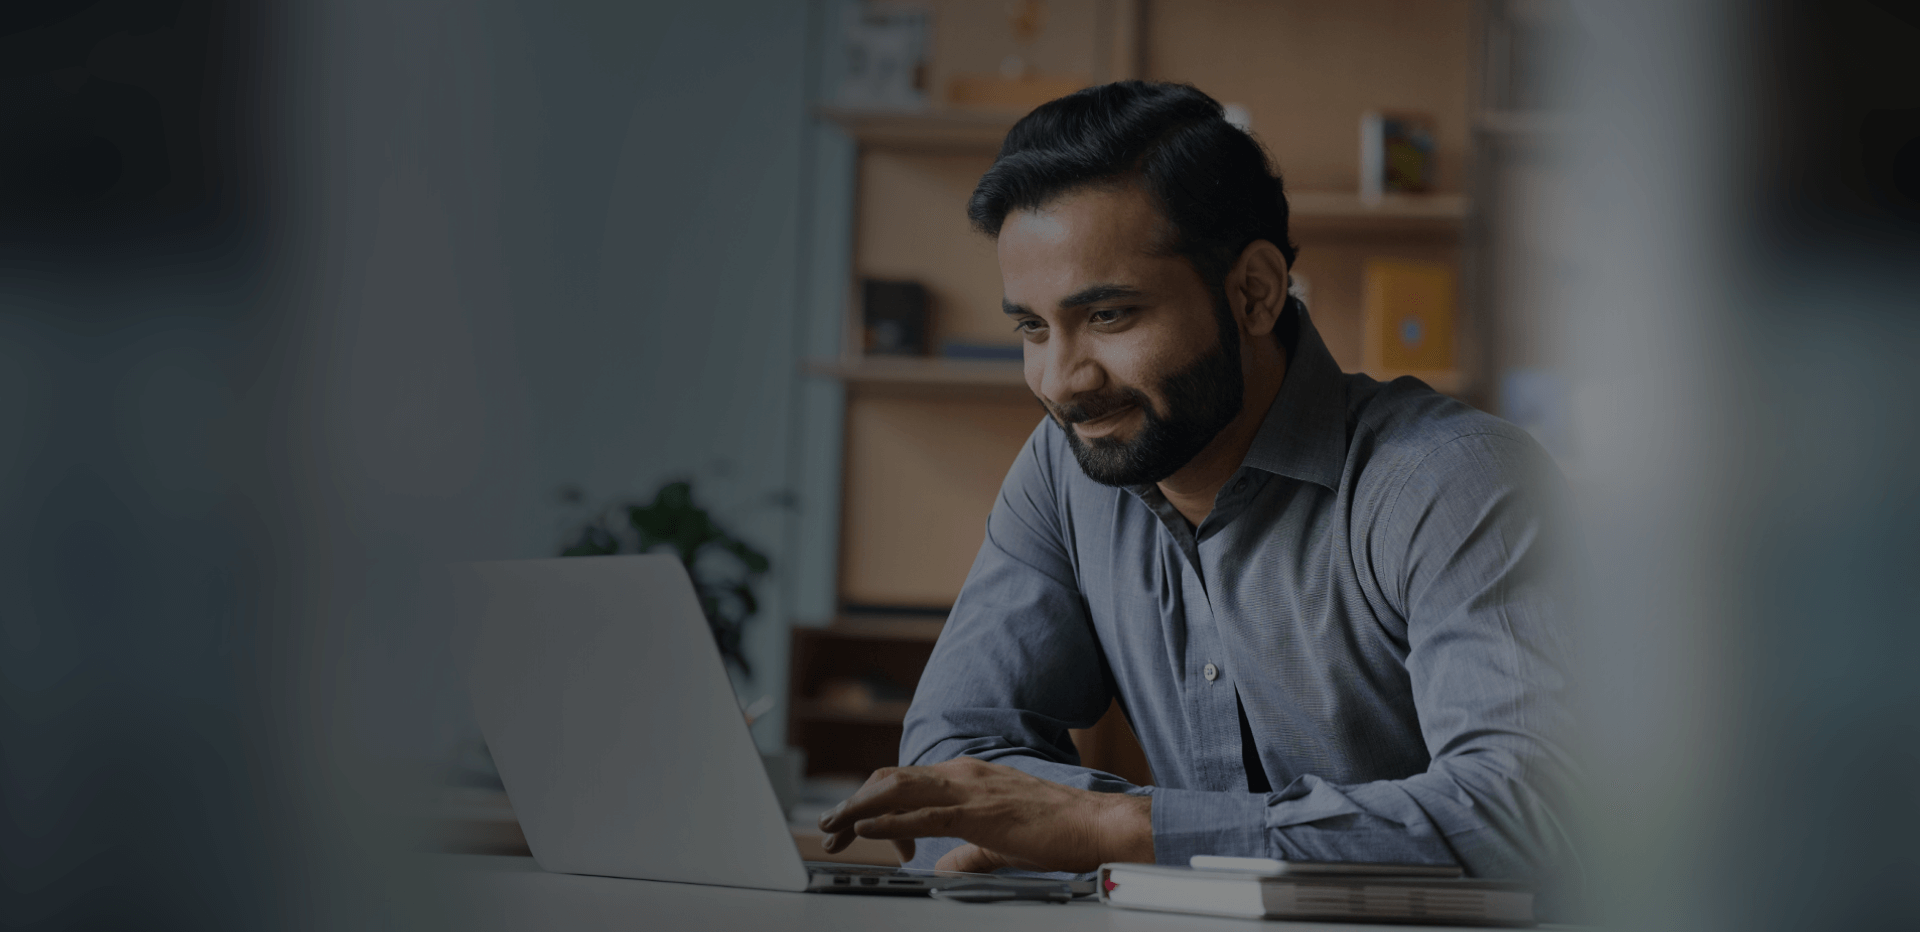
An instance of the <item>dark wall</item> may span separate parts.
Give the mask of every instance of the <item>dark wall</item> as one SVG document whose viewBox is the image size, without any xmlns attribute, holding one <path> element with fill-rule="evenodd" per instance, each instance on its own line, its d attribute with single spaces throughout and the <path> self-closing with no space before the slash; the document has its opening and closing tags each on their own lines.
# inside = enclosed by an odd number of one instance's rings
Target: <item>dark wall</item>
<svg viewBox="0 0 1920 932">
<path fill-rule="evenodd" d="M 405 905 L 360 894 L 412 888 L 403 876 L 419 800 L 468 729 L 455 623 L 441 609 L 438 568 L 449 560 L 550 555 L 568 518 L 552 498 L 562 482 L 582 483 L 599 499 L 647 492 L 668 475 L 703 476 L 706 495 L 782 566 L 787 460 L 808 6 L 804 4 L 234 2 L 105 0 L 7 4 L 0 12 L 0 639 L 0 926 L 234 928 L 393 924 Z M 750 645 L 777 691 L 784 619 L 776 603 Z"/>
</svg>

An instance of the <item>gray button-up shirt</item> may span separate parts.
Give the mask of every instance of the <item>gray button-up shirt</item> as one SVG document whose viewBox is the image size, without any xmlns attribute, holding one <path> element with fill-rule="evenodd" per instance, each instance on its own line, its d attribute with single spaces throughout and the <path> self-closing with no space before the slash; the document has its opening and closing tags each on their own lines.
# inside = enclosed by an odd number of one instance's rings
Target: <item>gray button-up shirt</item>
<svg viewBox="0 0 1920 932">
<path fill-rule="evenodd" d="M 1407 379 L 1385 384 L 1340 372 L 1303 310 L 1298 312 L 1284 383 L 1242 466 L 1219 492 L 1212 512 L 1195 528 L 1151 485 L 1118 490 L 1087 479 L 1056 424 L 1043 419 L 1014 463 L 987 522 L 985 541 L 921 679 L 905 724 L 901 760 L 923 765 L 969 754 L 1082 788 L 1150 794 L 1155 853 L 1160 863 L 1184 865 L 1194 853 L 1320 860 L 1459 863 L 1475 876 L 1526 877 L 1566 856 L 1561 792 L 1570 769 L 1557 741 L 1566 717 L 1561 639 L 1547 564 L 1550 515 L 1538 490 L 1557 481 L 1547 457 L 1524 431 Z M 1081 766 L 1067 729 L 1093 725 L 1117 696 L 1150 762 L 1156 786 L 1141 787 Z M 1271 792 L 1250 792 L 1239 704 Z M 928 867 L 953 841 L 922 842 L 915 864 Z"/>
</svg>

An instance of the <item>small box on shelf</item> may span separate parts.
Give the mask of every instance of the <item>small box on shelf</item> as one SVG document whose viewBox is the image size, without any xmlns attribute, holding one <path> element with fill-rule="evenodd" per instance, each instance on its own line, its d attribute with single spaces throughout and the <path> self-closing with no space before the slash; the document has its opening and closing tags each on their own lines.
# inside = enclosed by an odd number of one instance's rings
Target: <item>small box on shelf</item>
<svg viewBox="0 0 1920 932">
<path fill-rule="evenodd" d="M 923 284 L 913 281 L 892 281 L 868 278 L 862 280 L 863 310 L 863 350 L 867 355 L 890 356 L 924 356 L 927 352 L 928 317 L 928 292 Z"/>
<path fill-rule="evenodd" d="M 866 4 L 849 4 L 843 9 L 841 67 L 835 92 L 837 101 L 844 106 L 877 109 L 916 109 L 926 106 L 928 99 L 928 38 L 932 23 L 928 11 Z"/>
</svg>

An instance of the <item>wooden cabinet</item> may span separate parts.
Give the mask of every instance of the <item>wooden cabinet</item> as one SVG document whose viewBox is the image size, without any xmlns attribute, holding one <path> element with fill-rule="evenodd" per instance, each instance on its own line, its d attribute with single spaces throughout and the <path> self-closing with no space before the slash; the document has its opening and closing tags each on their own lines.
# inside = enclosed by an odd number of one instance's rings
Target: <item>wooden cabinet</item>
<svg viewBox="0 0 1920 932">
<path fill-rule="evenodd" d="M 941 625 L 938 620 L 914 618 L 847 618 L 827 628 L 796 628 L 793 632 L 790 679 L 794 700 L 789 711 L 788 742 L 807 751 L 807 769 L 810 774 L 859 775 L 897 763 L 902 721 L 913 688 L 925 666 Z"/>
<path fill-rule="evenodd" d="M 1373 258 L 1414 259 L 1463 268 L 1463 232 L 1472 226 L 1469 102 L 1474 55 L 1474 6 L 1468 1 L 1196 0 L 1144 4 L 1111 2 L 1059 3 L 1058 20 L 1084 19 L 1086 54 L 1067 55 L 1079 66 L 1042 69 L 1100 80 L 1135 76 L 1190 82 L 1223 102 L 1241 105 L 1287 181 L 1301 273 L 1311 281 L 1313 317 L 1334 355 L 1351 371 L 1362 356 L 1362 263 Z M 794 630 L 789 741 L 807 750 L 812 773 L 854 773 L 895 762 L 902 692 L 910 690 L 983 538 L 984 525 L 1002 477 L 1043 412 L 1025 389 L 1018 363 L 862 356 L 858 306 L 848 307 L 843 354 L 808 363 L 815 375 L 842 380 L 845 388 L 838 601 L 850 612 L 824 628 Z M 853 264 L 847 276 L 918 280 L 930 294 L 930 346 L 948 339 L 1017 344 L 999 307 L 1000 283 L 992 242 L 969 229 L 965 201 L 1018 114 L 937 106 L 924 113 L 877 113 L 822 106 L 815 113 L 858 144 Z M 1363 202 L 1359 194 L 1359 131 L 1364 110 L 1423 110 L 1435 121 L 1439 193 Z M 1088 763 L 1140 781 L 1151 779 L 1123 718 L 1116 713 L 1076 738 Z M 981 30 L 971 6 L 948 28 L 963 3 L 933 3 L 936 26 L 934 99 L 947 100 L 940 78 L 965 71 L 951 61 L 992 58 L 964 44 Z M 1440 390 L 1475 398 L 1485 384 L 1473 303 L 1461 300 L 1457 369 L 1421 375 Z M 918 618 L 873 619 L 873 611 L 912 612 Z M 860 709 L 860 681 L 873 702 Z"/>
</svg>

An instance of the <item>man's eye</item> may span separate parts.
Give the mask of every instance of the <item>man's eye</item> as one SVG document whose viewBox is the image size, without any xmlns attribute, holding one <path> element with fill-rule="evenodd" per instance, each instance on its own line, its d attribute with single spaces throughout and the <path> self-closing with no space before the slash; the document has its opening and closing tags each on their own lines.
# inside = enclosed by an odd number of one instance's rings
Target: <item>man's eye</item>
<svg viewBox="0 0 1920 932">
<path fill-rule="evenodd" d="M 1108 324 L 1116 322 L 1125 316 L 1125 309 L 1099 309 L 1090 314 L 1090 321 L 1096 324 Z"/>
<path fill-rule="evenodd" d="M 1015 331 L 1018 333 L 1035 333 L 1043 327 L 1042 322 L 1034 319 L 1019 320 L 1015 324 Z"/>
</svg>

